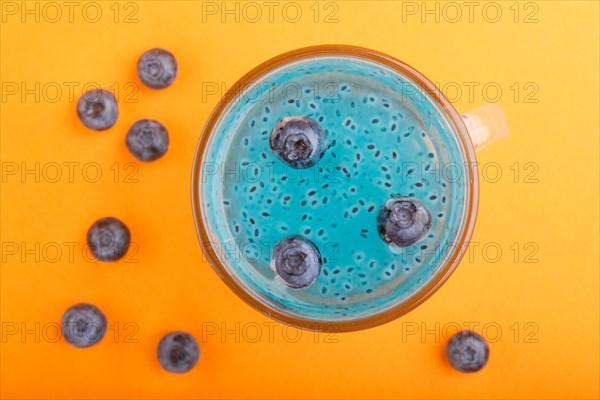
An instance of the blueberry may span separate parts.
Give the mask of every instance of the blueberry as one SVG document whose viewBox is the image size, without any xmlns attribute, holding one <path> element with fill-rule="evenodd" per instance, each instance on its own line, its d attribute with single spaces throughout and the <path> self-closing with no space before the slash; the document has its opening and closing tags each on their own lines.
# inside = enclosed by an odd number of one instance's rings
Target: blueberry
<svg viewBox="0 0 600 400">
<path fill-rule="evenodd" d="M 431 217 L 428 211 L 423 204 L 416 200 L 410 198 L 398 197 L 394 197 L 386 202 L 380 209 L 377 218 L 377 226 L 379 234 L 386 243 L 392 243 L 400 247 L 404 247 L 409 246 L 419 241 L 425 237 L 431 226 Z"/>
<path fill-rule="evenodd" d="M 200 355 L 200 350 L 197 342 L 193 336 L 185 332 L 177 331 L 168 334 L 163 337 L 158 346 L 158 359 L 163 368 L 168 371 L 175 373 L 185 373 L 192 369 L 196 364 Z"/>
<path fill-rule="evenodd" d="M 96 221 L 89 229 L 87 235 L 87 242 L 93 256 L 100 261 L 115 261 L 124 256 L 128 249 L 130 244 L 130 232 L 126 225 L 116 218 L 108 217 Z"/>
<path fill-rule="evenodd" d="M 292 288 L 304 288 L 308 287 L 315 282 L 321 272 L 322 266 L 322 258 L 320 253 L 316 246 L 310 240 L 298 235 L 293 235 L 283 239 L 273 248 L 271 263 L 271 267 L 277 276 L 288 286 Z"/>
<path fill-rule="evenodd" d="M 83 94 L 79 99 L 77 103 L 77 113 L 80 120 L 85 126 L 93 130 L 105 130 L 113 126 L 116 122 L 118 115 L 118 111 L 116 98 L 110 91 L 102 89 L 92 89 Z"/>
<path fill-rule="evenodd" d="M 292 167 L 300 169 L 310 167 L 316 164 L 322 157 L 327 147 L 327 137 L 325 132 L 318 122 L 308 117 L 292 116 L 283 118 L 277 122 L 270 135 L 269 145 L 275 156 L 288 165 Z"/>
<path fill-rule="evenodd" d="M 159 122 L 154 120 L 144 119 L 134 123 L 129 130 L 126 137 L 126 144 L 129 150 L 138 160 L 147 162 L 156 160 L 165 154 L 169 145 L 169 137 L 166 128 Z"/>
<path fill-rule="evenodd" d="M 457 332 L 449 341 L 446 350 L 447 357 L 452 367 L 461 372 L 476 372 L 483 368 L 487 362 L 489 357 L 489 348 L 487 343 L 483 337 L 472 331 L 464 331 Z"/>
<path fill-rule="evenodd" d="M 103 313 L 96 307 L 90 304 L 85 304 L 81 303 L 73 306 L 66 311 L 63 315 L 61 325 L 62 334 L 68 343 L 76 347 L 84 348 L 97 344 L 104 336 L 107 326 L 107 322 Z"/>
<path fill-rule="evenodd" d="M 177 73 L 177 63 L 174 57 L 169 51 L 159 48 L 154 48 L 143 53 L 138 60 L 137 65 L 137 72 L 140 79 L 145 85 L 153 89 L 162 89 L 171 85 L 175 80 Z"/>
</svg>

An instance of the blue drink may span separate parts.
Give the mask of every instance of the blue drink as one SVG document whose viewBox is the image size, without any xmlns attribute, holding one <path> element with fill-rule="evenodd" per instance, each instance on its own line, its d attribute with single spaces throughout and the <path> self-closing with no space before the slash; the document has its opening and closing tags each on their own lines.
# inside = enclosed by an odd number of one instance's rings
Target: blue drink
<svg viewBox="0 0 600 400">
<path fill-rule="evenodd" d="M 464 152 L 446 113 L 433 98 L 409 78 L 382 64 L 356 57 L 322 56 L 280 66 L 238 94 L 222 113 L 207 142 L 201 168 L 200 198 L 203 222 L 216 257 L 239 287 L 263 304 L 293 318 L 313 321 L 348 322 L 382 314 L 405 302 L 435 278 L 458 241 L 466 222 L 469 172 L 465 165 Z M 269 136 L 277 121 L 286 116 L 304 116 L 317 120 L 327 134 L 329 147 L 317 165 L 304 169 L 291 168 L 275 157 L 269 146 Z M 426 237 L 413 245 L 401 248 L 384 242 L 378 233 L 376 217 L 380 207 L 394 195 L 417 199 L 431 214 L 431 227 Z M 312 286 L 301 289 L 289 288 L 277 279 L 270 265 L 273 246 L 289 235 L 301 235 L 317 245 L 324 261 L 321 273 Z"/>
</svg>

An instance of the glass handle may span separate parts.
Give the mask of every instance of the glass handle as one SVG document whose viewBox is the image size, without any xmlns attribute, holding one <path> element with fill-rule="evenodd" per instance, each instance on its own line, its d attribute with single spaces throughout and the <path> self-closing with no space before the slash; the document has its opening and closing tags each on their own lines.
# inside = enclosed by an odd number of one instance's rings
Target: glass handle
<svg viewBox="0 0 600 400">
<path fill-rule="evenodd" d="M 475 151 L 478 151 L 499 140 L 503 139 L 508 135 L 509 131 L 507 120 L 505 115 L 500 106 L 495 103 L 489 103 L 474 109 L 463 114 L 462 117 L 472 141 Z"/>
</svg>

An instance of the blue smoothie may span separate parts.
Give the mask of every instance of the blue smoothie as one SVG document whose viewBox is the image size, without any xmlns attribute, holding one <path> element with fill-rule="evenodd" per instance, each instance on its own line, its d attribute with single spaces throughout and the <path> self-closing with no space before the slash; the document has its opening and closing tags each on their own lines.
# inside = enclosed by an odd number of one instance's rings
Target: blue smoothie
<svg viewBox="0 0 600 400">
<path fill-rule="evenodd" d="M 353 57 L 341 59 L 322 56 L 288 64 L 274 71 L 242 92 L 222 115 L 205 150 L 201 176 L 202 216 L 217 255 L 241 286 L 265 303 L 288 314 L 317 321 L 349 321 L 381 313 L 405 301 L 427 283 L 440 269 L 463 224 L 468 175 L 459 145 L 447 117 L 431 98 L 407 78 L 383 65 Z M 286 165 L 273 154 L 269 146 L 269 136 L 276 122 L 287 116 L 305 116 L 318 121 L 326 133 L 329 145 L 320 161 L 310 168 L 296 169 Z M 431 227 L 426 237 L 414 245 L 401 248 L 387 243 L 378 235 L 376 218 L 379 208 L 392 196 L 414 197 L 425 206 L 431 215 Z M 270 265 L 272 248 L 281 240 L 291 235 L 302 235 L 317 246 L 323 258 L 322 272 L 311 286 L 301 289 L 290 288 L 278 281 Z"/>
</svg>

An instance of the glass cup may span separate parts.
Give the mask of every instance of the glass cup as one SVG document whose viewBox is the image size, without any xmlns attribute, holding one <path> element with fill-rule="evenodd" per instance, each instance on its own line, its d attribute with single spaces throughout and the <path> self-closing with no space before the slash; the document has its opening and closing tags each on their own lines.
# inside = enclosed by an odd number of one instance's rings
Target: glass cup
<svg viewBox="0 0 600 400">
<path fill-rule="evenodd" d="M 238 296 L 261 313 L 283 323 L 307 329 L 341 332 L 369 328 L 400 317 L 426 300 L 447 280 L 462 258 L 472 234 L 477 210 L 479 188 L 475 152 L 509 134 L 506 119 L 497 104 L 488 104 L 461 115 L 431 82 L 413 68 L 387 55 L 368 49 L 342 45 L 323 45 L 288 52 L 259 65 L 244 76 L 223 96 L 206 123 L 196 151 L 191 183 L 193 209 L 197 233 L 205 256 L 214 270 Z M 269 148 L 269 136 L 277 121 L 286 116 L 309 117 L 320 123 L 327 134 L 328 148 L 317 164 L 308 168 L 294 169 L 281 162 Z M 426 237 L 416 243 L 402 247 L 383 241 L 376 217 L 389 198 L 404 197 L 422 202 L 430 214 L 431 225 Z M 291 235 L 301 235 L 315 245 L 322 259 L 321 273 L 309 287 L 290 288 L 279 279 L 271 261 L 276 243 Z"/>
</svg>

